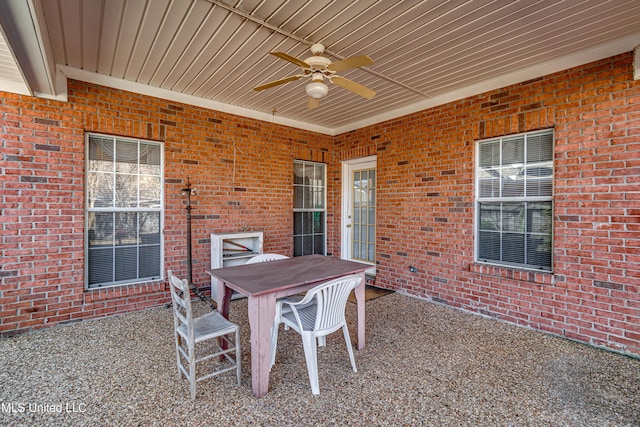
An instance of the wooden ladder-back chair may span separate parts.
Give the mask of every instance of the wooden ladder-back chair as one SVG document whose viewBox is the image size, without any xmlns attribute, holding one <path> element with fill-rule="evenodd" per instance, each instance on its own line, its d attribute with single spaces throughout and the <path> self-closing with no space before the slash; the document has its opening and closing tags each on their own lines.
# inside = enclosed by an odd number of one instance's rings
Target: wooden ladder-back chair
<svg viewBox="0 0 640 427">
<path fill-rule="evenodd" d="M 191 400 L 195 399 L 197 382 L 235 369 L 237 378 L 237 384 L 240 385 L 241 379 L 241 355 L 239 326 L 227 320 L 217 310 L 195 318 L 193 316 L 188 280 L 180 280 L 169 270 L 168 275 L 171 291 L 174 320 L 175 341 L 178 372 L 179 378 L 182 374 L 190 381 Z M 208 366 L 201 375 L 197 376 L 197 364 L 217 357 L 221 360 L 208 362 L 216 368 L 211 372 L 212 367 Z M 206 351 L 205 344 L 198 345 L 208 340 L 212 342 L 213 351 Z M 223 339 L 226 345 L 226 349 L 220 344 Z M 235 353 L 235 357 L 231 357 L 231 353 Z"/>
</svg>

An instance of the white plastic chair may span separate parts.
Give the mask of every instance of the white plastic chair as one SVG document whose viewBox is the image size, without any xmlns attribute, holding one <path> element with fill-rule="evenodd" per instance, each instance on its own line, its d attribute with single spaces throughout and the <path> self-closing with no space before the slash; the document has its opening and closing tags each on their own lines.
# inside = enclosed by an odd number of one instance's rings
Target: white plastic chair
<svg viewBox="0 0 640 427">
<path fill-rule="evenodd" d="M 317 286 L 308 291 L 301 301 L 285 299 L 278 300 L 276 306 L 276 315 L 272 329 L 271 348 L 271 366 L 275 365 L 275 357 L 278 335 L 278 327 L 281 322 L 298 332 L 302 338 L 310 384 L 314 395 L 319 394 L 319 384 L 317 366 L 317 355 L 316 338 L 322 347 L 326 342 L 326 336 L 342 328 L 353 371 L 357 372 L 354 356 L 345 316 L 345 308 L 350 292 L 361 283 L 362 277 L 355 275 L 350 275 L 327 282 Z M 288 306 L 291 311 L 285 312 L 284 306 Z"/>
<path fill-rule="evenodd" d="M 264 253 L 266 254 L 262 254 L 256 255 L 256 256 L 249 259 L 245 264 L 252 264 L 261 262 L 265 262 L 283 259 L 287 259 L 288 257 L 284 255 L 273 253 Z"/>
<path fill-rule="evenodd" d="M 171 290 L 174 319 L 175 338 L 178 376 L 184 375 L 190 381 L 191 400 L 195 399 L 197 382 L 236 369 L 237 383 L 240 386 L 241 378 L 241 355 L 239 326 L 225 319 L 217 310 L 193 319 L 189 286 L 187 280 L 182 280 L 177 277 L 169 269 L 168 276 Z M 196 364 L 220 356 L 224 356 L 224 360 L 219 361 L 220 368 L 211 372 L 203 373 L 199 378 L 196 374 Z M 196 345 L 207 340 L 213 340 L 213 351 L 206 352 L 198 346 L 198 352 L 196 352 Z M 235 352 L 235 358 L 229 354 Z M 226 350 L 221 344 L 226 343 Z"/>
</svg>

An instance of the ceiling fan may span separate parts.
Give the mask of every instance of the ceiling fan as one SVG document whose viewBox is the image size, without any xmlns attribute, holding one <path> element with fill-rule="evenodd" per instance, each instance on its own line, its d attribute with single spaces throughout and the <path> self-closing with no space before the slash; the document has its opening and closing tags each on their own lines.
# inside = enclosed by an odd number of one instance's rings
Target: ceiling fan
<svg viewBox="0 0 640 427">
<path fill-rule="evenodd" d="M 303 73 L 274 81 L 258 86 L 254 87 L 254 90 L 260 91 L 309 76 L 311 77 L 311 82 L 307 84 L 306 91 L 308 98 L 307 107 L 311 109 L 318 107 L 320 103 L 320 99 L 327 95 L 328 91 L 328 86 L 322 81 L 326 78 L 332 83 L 350 91 L 367 99 L 371 99 L 375 96 L 376 92 L 369 88 L 340 76 L 336 75 L 337 72 L 370 65 L 375 62 L 366 55 L 360 55 L 333 62 L 328 58 L 322 56 L 325 49 L 324 45 L 318 43 L 312 45 L 310 49 L 313 55 L 305 60 L 301 60 L 282 52 L 269 52 L 273 55 L 297 65 L 302 68 Z"/>
</svg>

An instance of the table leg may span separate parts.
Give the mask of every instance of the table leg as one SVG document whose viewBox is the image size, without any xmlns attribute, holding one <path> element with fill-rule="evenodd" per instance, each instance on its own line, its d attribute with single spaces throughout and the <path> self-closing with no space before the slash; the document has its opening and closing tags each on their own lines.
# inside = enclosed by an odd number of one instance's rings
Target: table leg
<svg viewBox="0 0 640 427">
<path fill-rule="evenodd" d="M 233 290 L 225 286 L 224 282 L 215 278 L 212 278 L 212 289 L 215 285 L 216 293 L 216 298 L 217 308 L 220 313 L 227 319 L 229 318 L 229 308 L 232 294 Z"/>
<path fill-rule="evenodd" d="M 252 389 L 256 397 L 261 397 L 267 394 L 269 385 L 271 330 L 275 315 L 275 305 L 276 301 L 275 294 L 274 293 L 248 298 L 248 311 L 251 333 L 251 354 L 252 376 Z"/>
<path fill-rule="evenodd" d="M 221 315 L 228 320 L 229 318 L 229 313 L 230 303 L 233 290 L 227 287 L 226 287 L 222 281 L 214 278 L 212 278 L 212 292 L 214 285 L 216 290 L 216 298 L 217 308 Z M 224 339 L 218 338 L 217 341 L 219 346 L 225 351 L 228 347 L 228 342 Z M 225 356 L 221 354 L 220 361 L 225 360 Z M 238 359 L 241 355 L 237 355 Z"/>
<path fill-rule="evenodd" d="M 357 314 L 357 336 L 358 340 L 357 345 L 357 349 L 361 350 L 365 348 L 365 287 L 366 285 L 365 280 L 365 276 L 364 272 L 360 274 L 362 278 L 361 282 L 354 290 L 356 300 Z"/>
</svg>

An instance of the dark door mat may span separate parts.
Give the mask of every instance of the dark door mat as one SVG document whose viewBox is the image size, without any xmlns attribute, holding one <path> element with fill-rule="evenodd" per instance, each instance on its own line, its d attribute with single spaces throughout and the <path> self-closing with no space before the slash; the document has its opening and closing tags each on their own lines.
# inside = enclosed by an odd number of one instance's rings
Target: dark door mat
<svg viewBox="0 0 640 427">
<path fill-rule="evenodd" d="M 394 292 L 394 291 L 386 289 L 376 287 L 367 285 L 365 287 L 365 301 L 368 301 Z M 350 295 L 348 300 L 354 304 L 356 302 L 354 293 L 352 292 Z"/>
</svg>

